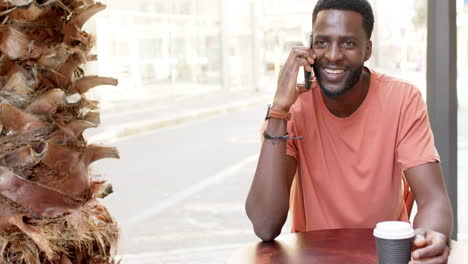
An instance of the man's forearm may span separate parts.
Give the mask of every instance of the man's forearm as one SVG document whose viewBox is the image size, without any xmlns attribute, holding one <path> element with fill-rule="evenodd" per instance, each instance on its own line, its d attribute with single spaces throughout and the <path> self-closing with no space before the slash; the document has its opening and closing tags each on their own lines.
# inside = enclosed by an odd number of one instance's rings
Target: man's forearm
<svg viewBox="0 0 468 264">
<path fill-rule="evenodd" d="M 291 166 L 291 162 L 286 155 L 286 144 L 285 140 L 265 140 L 262 146 L 257 167 L 250 191 L 247 198 L 246 205 L 246 212 L 253 225 L 256 234 L 262 239 L 267 241 L 272 240 L 280 233 L 286 219 L 289 208 L 289 201 L 290 189 L 294 173 L 288 170 L 292 170 Z M 267 130 L 270 135 L 278 136 L 286 134 L 286 120 L 270 119 Z M 294 163 L 294 171 L 295 169 L 295 161 Z"/>
<path fill-rule="evenodd" d="M 418 211 L 415 217 L 414 222 L 414 227 L 427 229 L 439 232 L 445 235 L 449 238 L 451 234 L 453 225 L 453 216 L 451 204 L 448 198 L 441 198 L 432 202 L 418 205 Z"/>
<path fill-rule="evenodd" d="M 413 167 L 405 171 L 405 175 L 408 181 L 410 186 L 414 193 L 418 208 L 418 212 L 413 223 L 416 228 L 422 228 L 436 231 L 450 237 L 452 230 L 452 226 L 453 216 L 451 204 L 446 189 L 442 169 L 439 162 L 432 162 Z"/>
</svg>

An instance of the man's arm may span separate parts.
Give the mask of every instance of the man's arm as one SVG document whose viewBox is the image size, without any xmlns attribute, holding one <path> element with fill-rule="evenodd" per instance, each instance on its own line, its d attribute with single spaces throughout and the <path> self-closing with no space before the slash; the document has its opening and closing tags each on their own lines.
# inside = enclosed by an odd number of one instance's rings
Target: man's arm
<svg viewBox="0 0 468 264">
<path fill-rule="evenodd" d="M 442 171 L 439 162 L 433 162 L 411 168 L 405 171 L 405 175 L 411 188 L 414 193 L 418 209 L 413 224 L 417 231 L 417 235 L 414 246 L 422 248 L 413 252 L 414 263 L 426 263 L 425 261 L 431 259 L 431 263 L 446 263 L 449 254 L 447 243 L 450 238 L 452 230 L 453 212 L 446 188 Z"/>
<path fill-rule="evenodd" d="M 265 241 L 270 241 L 280 234 L 282 228 L 287 218 L 289 207 L 290 190 L 296 170 L 296 160 L 292 157 L 286 155 L 286 144 L 285 140 L 277 140 L 273 142 L 272 140 L 264 140 L 261 150 L 254 178 L 246 202 L 246 212 L 253 225 L 254 230 L 258 237 Z M 268 123 L 267 132 L 272 135 L 286 135 L 286 121 L 278 119 L 271 118 Z"/>
<path fill-rule="evenodd" d="M 262 146 L 258 163 L 254 178 L 246 202 L 246 212 L 253 225 L 254 230 L 258 237 L 265 241 L 270 241 L 280 234 L 283 225 L 286 220 L 289 208 L 289 202 L 290 190 L 296 170 L 297 163 L 294 158 L 286 155 L 286 144 L 285 140 L 279 139 L 274 141 L 265 139 Z M 307 72 L 311 72 L 315 57 L 312 50 L 306 47 L 295 47 L 291 51 L 287 60 L 279 75 L 276 94 L 272 105 L 272 109 L 287 113 L 298 97 L 300 93 L 306 91 L 305 85 L 297 85 L 297 78 L 300 66 L 303 66 Z M 275 118 L 270 118 L 268 122 L 268 126 L 266 130 L 269 135 L 277 137 L 286 135 L 287 131 L 287 121 Z"/>
</svg>

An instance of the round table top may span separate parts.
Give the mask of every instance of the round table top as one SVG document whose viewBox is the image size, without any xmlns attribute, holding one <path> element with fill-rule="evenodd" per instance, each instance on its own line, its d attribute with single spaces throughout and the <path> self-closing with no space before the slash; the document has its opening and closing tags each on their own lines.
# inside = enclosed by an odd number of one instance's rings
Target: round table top
<svg viewBox="0 0 468 264">
<path fill-rule="evenodd" d="M 301 233 L 296 233 L 280 236 L 275 241 L 269 242 L 260 242 L 247 248 L 235 252 L 227 263 L 234 264 L 262 263 L 263 264 L 294 263 L 347 264 L 378 264 L 378 260 L 375 242 L 372 229 L 337 229 L 333 230 L 324 230 Z"/>
<path fill-rule="evenodd" d="M 373 229 L 335 229 L 333 230 L 324 230 L 301 233 L 296 233 L 280 236 L 272 242 L 260 242 L 239 250 L 235 252 L 227 262 L 229 264 L 281 264 L 358 264 L 378 264 L 375 239 L 373 235 Z M 468 258 L 468 245 L 461 242 L 452 241 L 451 251 L 448 264 L 458 264 L 465 263 Z"/>
</svg>

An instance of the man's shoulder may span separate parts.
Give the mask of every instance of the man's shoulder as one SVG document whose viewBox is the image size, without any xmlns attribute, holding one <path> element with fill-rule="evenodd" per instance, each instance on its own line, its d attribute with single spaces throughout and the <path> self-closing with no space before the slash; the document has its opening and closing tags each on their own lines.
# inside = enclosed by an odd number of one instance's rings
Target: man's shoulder
<svg viewBox="0 0 468 264">
<path fill-rule="evenodd" d="M 400 87 L 403 89 L 417 89 L 415 84 L 407 80 L 391 75 L 377 71 L 373 70 L 371 70 L 372 75 L 378 83 L 378 84 L 386 86 L 391 86 Z"/>
<path fill-rule="evenodd" d="M 405 97 L 418 94 L 419 96 L 420 91 L 415 84 L 407 80 L 373 70 L 371 70 L 372 76 L 374 79 L 372 82 L 373 85 L 379 87 L 380 92 L 391 93 L 397 95 L 397 94 L 401 95 Z"/>
</svg>

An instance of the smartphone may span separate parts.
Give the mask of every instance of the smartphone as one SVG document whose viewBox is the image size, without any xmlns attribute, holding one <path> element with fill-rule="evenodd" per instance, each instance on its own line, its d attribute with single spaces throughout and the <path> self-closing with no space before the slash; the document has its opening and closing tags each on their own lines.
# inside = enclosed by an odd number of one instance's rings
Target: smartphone
<svg viewBox="0 0 468 264">
<path fill-rule="evenodd" d="M 304 77 L 305 87 L 308 89 L 310 89 L 310 81 L 311 73 L 304 69 Z M 308 47 L 311 48 L 313 47 L 313 34 L 311 31 L 309 38 Z"/>
</svg>

